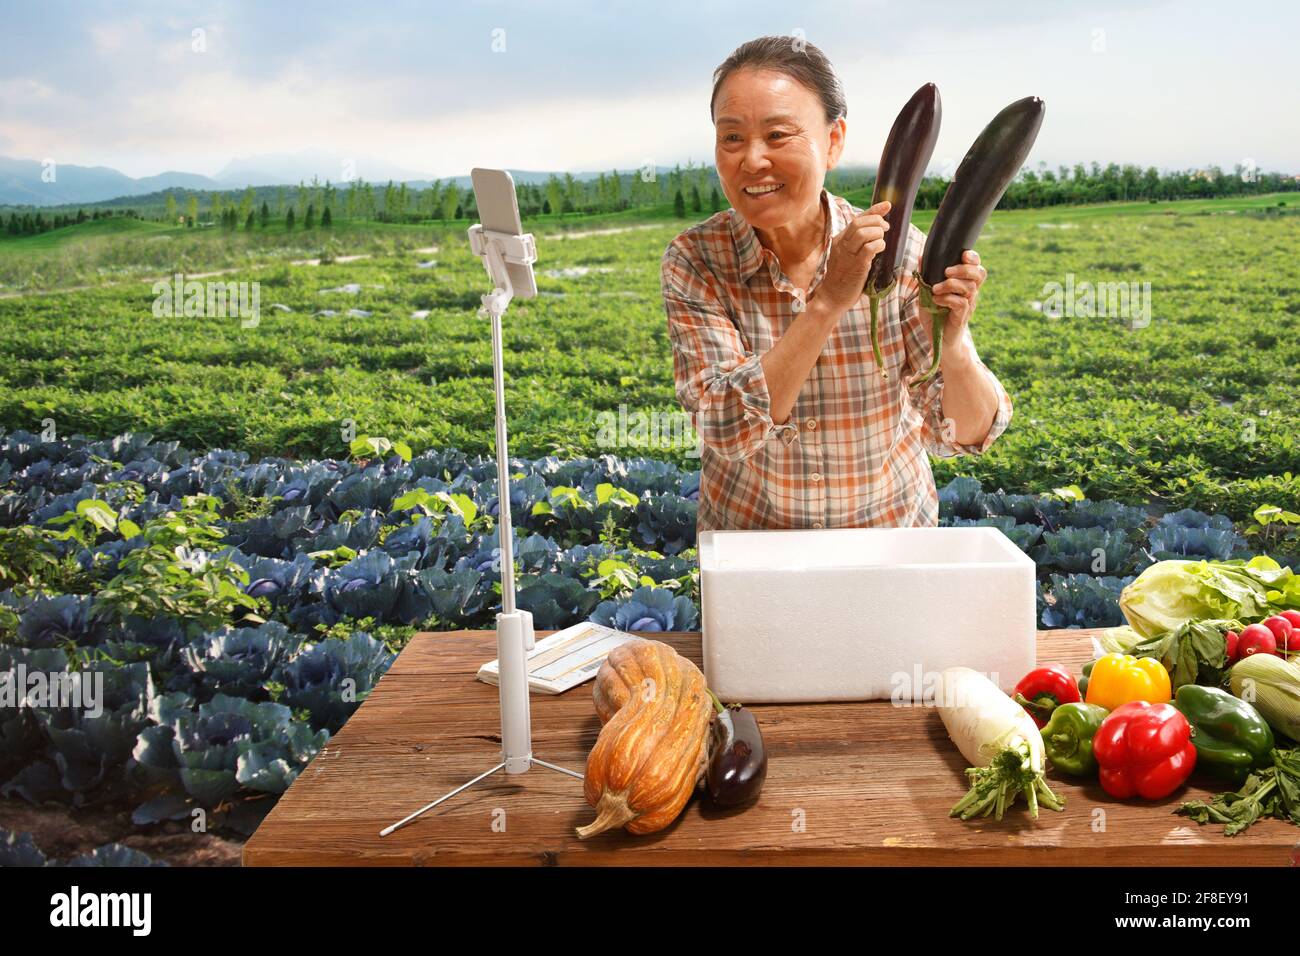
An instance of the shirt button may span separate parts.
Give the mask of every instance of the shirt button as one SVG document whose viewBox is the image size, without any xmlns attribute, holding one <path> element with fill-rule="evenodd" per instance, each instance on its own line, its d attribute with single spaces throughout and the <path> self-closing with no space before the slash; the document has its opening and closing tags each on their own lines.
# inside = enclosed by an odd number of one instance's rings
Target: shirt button
<svg viewBox="0 0 1300 956">
<path fill-rule="evenodd" d="M 814 522 L 811 527 L 815 529 L 823 529 L 823 522 Z"/>
<path fill-rule="evenodd" d="M 817 423 L 816 419 L 810 418 L 805 423 L 806 427 L 810 430 L 815 430 L 817 427 Z"/>
<path fill-rule="evenodd" d="M 820 472 L 815 472 L 810 475 L 811 480 L 815 482 L 819 482 L 822 480 L 822 476 Z"/>
</svg>

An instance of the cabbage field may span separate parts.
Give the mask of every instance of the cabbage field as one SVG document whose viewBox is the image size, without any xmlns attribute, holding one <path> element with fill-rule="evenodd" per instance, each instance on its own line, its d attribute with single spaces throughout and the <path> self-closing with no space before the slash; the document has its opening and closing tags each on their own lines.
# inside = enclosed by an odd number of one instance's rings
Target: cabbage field
<svg viewBox="0 0 1300 956">
<path fill-rule="evenodd" d="M 48 851 L 17 835 L 29 806 L 56 806 L 81 815 L 108 806 L 122 819 L 107 829 L 133 847 L 174 853 L 156 834 L 246 833 L 343 724 L 415 631 L 490 627 L 499 600 L 497 515 L 488 326 L 473 315 L 486 278 L 460 232 L 374 227 L 321 238 L 195 234 L 141 225 L 136 265 L 99 246 L 77 261 L 77 233 L 0 243 L 0 675 L 39 674 L 102 682 L 103 706 L 96 715 L 58 701 L 0 711 L 0 865 Z M 942 523 L 996 525 L 1037 563 L 1043 627 L 1119 624 L 1118 591 L 1148 564 L 1165 557 L 1239 558 L 1261 553 L 1300 567 L 1300 215 L 1279 196 L 1212 202 L 1133 204 L 998 213 L 978 245 L 990 273 L 973 326 L 981 355 L 1016 402 L 1012 425 L 985 456 L 937 461 Z M 658 289 L 658 257 L 684 221 L 538 222 L 540 299 L 512 307 L 505 327 L 514 480 L 510 495 L 521 602 L 547 630 L 590 618 L 632 631 L 698 629 L 695 515 L 699 474 L 688 445 L 606 440 L 600 414 L 674 412 L 671 359 Z M 219 279 L 260 283 L 258 318 L 158 315 L 153 284 L 171 242 L 186 273 L 232 269 Z M 1149 319 L 1052 315 L 1050 286 L 1087 283 L 1149 283 Z M 141 860 L 114 844 L 98 858 Z"/>
</svg>

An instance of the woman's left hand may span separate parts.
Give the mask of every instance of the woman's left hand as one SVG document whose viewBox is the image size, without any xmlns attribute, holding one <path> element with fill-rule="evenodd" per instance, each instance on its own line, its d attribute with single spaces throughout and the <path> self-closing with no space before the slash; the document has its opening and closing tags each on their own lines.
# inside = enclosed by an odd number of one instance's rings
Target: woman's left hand
<svg viewBox="0 0 1300 956">
<path fill-rule="evenodd" d="M 949 308 L 945 326 L 945 340 L 958 341 L 958 337 L 967 325 L 976 307 L 980 288 L 987 277 L 987 271 L 980 263 L 980 257 L 973 249 L 963 252 L 962 263 L 945 269 L 945 279 L 933 286 L 932 294 L 935 305 Z"/>
</svg>

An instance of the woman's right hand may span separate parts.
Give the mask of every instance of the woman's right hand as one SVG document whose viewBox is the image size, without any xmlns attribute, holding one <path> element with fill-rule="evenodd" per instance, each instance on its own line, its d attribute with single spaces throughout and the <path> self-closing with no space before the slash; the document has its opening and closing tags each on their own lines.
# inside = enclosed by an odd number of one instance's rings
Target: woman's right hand
<svg viewBox="0 0 1300 956">
<path fill-rule="evenodd" d="M 885 232 L 891 227 L 884 217 L 892 207 L 890 202 L 882 200 L 855 218 L 833 239 L 825 274 L 813 297 L 835 314 L 840 315 L 854 306 L 864 294 L 864 285 L 874 257 L 885 248 Z"/>
</svg>

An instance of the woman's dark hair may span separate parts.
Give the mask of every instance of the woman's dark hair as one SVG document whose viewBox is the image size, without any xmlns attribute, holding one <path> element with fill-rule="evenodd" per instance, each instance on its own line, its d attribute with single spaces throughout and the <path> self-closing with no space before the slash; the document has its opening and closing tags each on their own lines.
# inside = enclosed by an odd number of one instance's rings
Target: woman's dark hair
<svg viewBox="0 0 1300 956">
<path fill-rule="evenodd" d="M 729 74 L 741 68 L 774 70 L 788 75 L 818 95 L 822 103 L 828 125 L 847 115 L 847 103 L 842 85 L 829 61 L 820 49 L 799 36 L 772 35 L 758 38 L 742 44 L 715 70 L 712 97 L 710 103 L 710 115 L 713 120 L 715 101 L 722 83 Z"/>
</svg>

